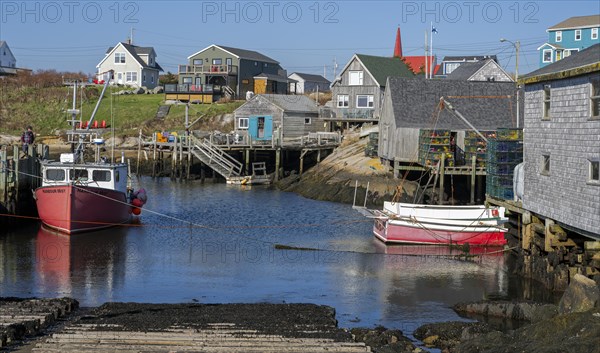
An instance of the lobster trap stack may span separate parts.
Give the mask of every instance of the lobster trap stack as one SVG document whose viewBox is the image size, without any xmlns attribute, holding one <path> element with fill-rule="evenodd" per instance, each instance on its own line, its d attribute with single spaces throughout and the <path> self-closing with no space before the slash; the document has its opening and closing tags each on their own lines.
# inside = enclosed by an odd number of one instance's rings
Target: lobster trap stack
<svg viewBox="0 0 600 353">
<path fill-rule="evenodd" d="M 424 166 L 431 167 L 438 165 L 439 161 L 444 157 L 446 166 L 454 166 L 455 164 L 451 143 L 451 130 L 421 130 L 419 138 L 419 163 Z"/>
<path fill-rule="evenodd" d="M 498 129 L 496 137 L 488 140 L 487 149 L 487 157 L 486 172 L 487 176 L 486 183 L 486 193 L 491 196 L 498 198 L 510 200 L 514 198 L 513 184 L 514 168 L 523 161 L 523 129 Z"/>
</svg>

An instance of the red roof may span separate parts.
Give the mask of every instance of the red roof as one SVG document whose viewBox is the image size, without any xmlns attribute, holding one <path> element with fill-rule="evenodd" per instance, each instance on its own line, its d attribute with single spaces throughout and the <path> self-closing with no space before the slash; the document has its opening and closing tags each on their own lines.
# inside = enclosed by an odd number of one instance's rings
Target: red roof
<svg viewBox="0 0 600 353">
<path fill-rule="evenodd" d="M 425 66 L 427 58 L 429 58 L 428 64 L 427 67 L 430 68 L 433 62 L 434 58 L 433 56 L 405 56 L 401 58 L 409 67 L 412 71 L 416 74 L 423 72 L 425 72 Z"/>
</svg>

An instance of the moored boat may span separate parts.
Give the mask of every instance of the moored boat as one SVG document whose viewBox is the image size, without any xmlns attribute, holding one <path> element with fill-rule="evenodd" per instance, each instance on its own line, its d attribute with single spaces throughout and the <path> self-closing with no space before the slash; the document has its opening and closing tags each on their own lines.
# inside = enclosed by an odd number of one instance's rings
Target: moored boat
<svg viewBox="0 0 600 353">
<path fill-rule="evenodd" d="M 45 160 L 41 162 L 42 186 L 34 191 L 38 214 L 44 225 L 67 234 L 89 231 L 110 227 L 128 222 L 132 214 L 140 214 L 140 208 L 146 201 L 145 192 L 132 193 L 128 185 L 128 167 L 122 159 L 119 163 L 99 158 L 99 145 L 103 143 L 103 139 L 97 137 L 95 133 L 90 132 L 90 128 L 101 99 L 100 98 L 93 113 L 85 129 L 74 129 L 73 136 L 77 135 L 79 139 L 74 153 L 63 153 L 59 161 Z M 84 156 L 85 146 L 92 144 L 97 145 L 96 157 L 94 162 L 86 162 Z M 71 124 L 82 126 L 76 118 L 77 111 L 75 103 L 76 91 L 75 83 Z M 109 80 L 106 80 L 100 97 L 104 95 Z"/>
<path fill-rule="evenodd" d="M 501 246 L 507 243 L 504 237 L 506 230 L 501 225 L 508 220 L 504 216 L 505 209 L 500 207 L 472 206 L 445 206 L 384 202 L 383 211 L 375 210 L 368 212 L 375 220 L 373 231 L 376 237 L 386 243 L 400 243 L 449 245 L 454 244 L 459 245 L 467 243 L 471 245 L 488 246 Z"/>
</svg>

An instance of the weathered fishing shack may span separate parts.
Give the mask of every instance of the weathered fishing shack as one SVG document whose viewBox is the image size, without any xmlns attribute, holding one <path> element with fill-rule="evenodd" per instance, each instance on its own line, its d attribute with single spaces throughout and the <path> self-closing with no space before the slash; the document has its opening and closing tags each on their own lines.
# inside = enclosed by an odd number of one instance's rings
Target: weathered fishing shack
<svg viewBox="0 0 600 353">
<path fill-rule="evenodd" d="M 588 48 L 522 77 L 520 81 L 525 90 L 524 164 L 521 182 L 523 186 L 522 201 L 503 200 L 488 196 L 489 203 L 505 206 L 513 215 L 511 220 L 516 229 L 513 245 L 518 251 L 516 271 L 525 277 L 533 278 L 543 283 L 545 287 L 555 290 L 565 290 L 571 279 L 577 274 L 588 276 L 600 283 L 600 87 L 600 43 Z"/>
<path fill-rule="evenodd" d="M 326 132 L 325 122 L 319 115 L 318 103 L 303 95 L 285 95 L 265 94 L 255 96 L 234 111 L 235 119 L 235 131 L 238 135 L 258 141 L 282 140 L 301 137 L 309 133 Z"/>
</svg>

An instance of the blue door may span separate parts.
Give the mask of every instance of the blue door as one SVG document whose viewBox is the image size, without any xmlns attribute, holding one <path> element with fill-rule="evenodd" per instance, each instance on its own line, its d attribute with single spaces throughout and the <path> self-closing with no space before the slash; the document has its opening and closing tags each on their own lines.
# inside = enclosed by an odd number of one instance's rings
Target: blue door
<svg viewBox="0 0 600 353">
<path fill-rule="evenodd" d="M 250 116 L 249 119 L 249 124 L 248 128 L 249 134 L 253 140 L 272 140 L 272 116 Z"/>
</svg>

